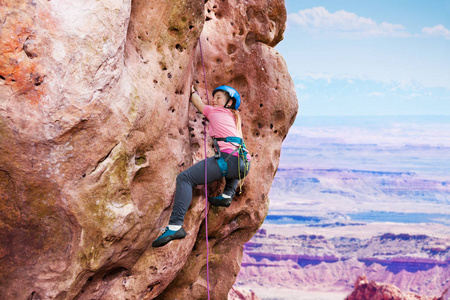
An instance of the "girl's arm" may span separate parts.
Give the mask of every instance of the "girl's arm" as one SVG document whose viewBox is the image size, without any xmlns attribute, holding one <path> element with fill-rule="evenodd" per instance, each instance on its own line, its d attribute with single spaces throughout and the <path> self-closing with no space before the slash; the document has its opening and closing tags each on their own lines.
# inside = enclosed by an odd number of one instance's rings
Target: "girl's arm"
<svg viewBox="0 0 450 300">
<path fill-rule="evenodd" d="M 194 88 L 194 86 L 192 86 L 191 89 L 191 95 L 190 99 L 199 112 L 203 114 L 203 112 L 205 105 L 202 100 L 200 96 L 197 93 Z"/>
</svg>

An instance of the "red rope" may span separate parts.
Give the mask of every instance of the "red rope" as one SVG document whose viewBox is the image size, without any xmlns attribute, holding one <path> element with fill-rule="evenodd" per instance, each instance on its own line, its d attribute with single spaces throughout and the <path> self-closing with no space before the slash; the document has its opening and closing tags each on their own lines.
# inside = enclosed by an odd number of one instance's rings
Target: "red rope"
<svg viewBox="0 0 450 300">
<path fill-rule="evenodd" d="M 206 137 L 207 139 L 206 132 L 206 120 L 204 123 L 204 141 L 205 161 L 204 159 L 205 165 L 205 222 L 206 240 L 207 268 L 207 290 L 208 300 L 210 299 L 210 295 L 209 274 L 209 252 L 208 229 L 208 224 L 207 220 L 208 210 L 208 206 L 207 179 L 207 148 Z M 201 44 L 200 37 L 199 40 L 199 44 L 202 64 L 204 77 L 205 89 L 207 99 L 207 103 L 209 106 L 209 100 L 207 88 L 206 75 Z"/>
</svg>

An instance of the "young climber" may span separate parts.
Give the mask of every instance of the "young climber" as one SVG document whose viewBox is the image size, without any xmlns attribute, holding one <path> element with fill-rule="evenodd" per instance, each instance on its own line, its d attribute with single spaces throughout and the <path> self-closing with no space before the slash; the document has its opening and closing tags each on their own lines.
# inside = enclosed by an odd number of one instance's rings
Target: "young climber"
<svg viewBox="0 0 450 300">
<path fill-rule="evenodd" d="M 205 162 L 207 167 L 207 183 L 215 182 L 225 176 L 226 184 L 223 193 L 217 197 L 208 197 L 208 201 L 214 206 L 229 207 L 240 179 L 242 179 L 248 174 L 250 163 L 250 159 L 242 139 L 241 122 L 240 116 L 238 111 L 241 101 L 240 96 L 234 88 L 227 86 L 219 86 L 213 92 L 212 106 L 204 104 L 192 85 L 190 99 L 199 112 L 203 114 L 209 121 L 209 134 L 213 138 L 216 151 L 216 155 L 201 161 L 179 174 L 176 180 L 176 189 L 173 209 L 168 225 L 165 229 L 164 233 L 152 243 L 152 247 L 160 247 L 175 239 L 183 239 L 186 235 L 186 231 L 182 227 L 185 215 L 190 205 L 192 198 L 192 190 L 194 186 L 205 184 Z"/>
</svg>

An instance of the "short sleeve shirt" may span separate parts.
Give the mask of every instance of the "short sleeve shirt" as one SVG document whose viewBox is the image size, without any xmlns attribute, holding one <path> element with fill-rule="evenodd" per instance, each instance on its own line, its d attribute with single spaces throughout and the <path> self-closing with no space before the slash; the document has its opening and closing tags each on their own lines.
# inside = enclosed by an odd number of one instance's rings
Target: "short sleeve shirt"
<svg viewBox="0 0 450 300">
<path fill-rule="evenodd" d="M 221 138 L 233 136 L 242 138 L 242 136 L 238 134 L 236 127 L 235 118 L 232 112 L 228 109 L 221 107 L 214 107 L 207 104 L 204 108 L 203 113 L 209 121 L 209 136 L 217 138 Z M 218 144 L 221 152 L 230 153 L 237 148 L 230 143 L 226 142 L 218 141 Z M 237 151 L 232 155 L 238 156 Z"/>
</svg>

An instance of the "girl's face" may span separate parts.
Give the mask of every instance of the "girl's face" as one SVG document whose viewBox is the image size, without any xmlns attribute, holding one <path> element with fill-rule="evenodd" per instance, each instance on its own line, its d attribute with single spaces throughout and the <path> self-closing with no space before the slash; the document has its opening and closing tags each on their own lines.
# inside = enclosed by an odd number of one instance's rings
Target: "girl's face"
<svg viewBox="0 0 450 300">
<path fill-rule="evenodd" d="M 213 106 L 216 107 L 224 107 L 227 101 L 227 99 L 225 95 L 222 91 L 217 91 L 214 95 L 212 102 Z"/>
</svg>

